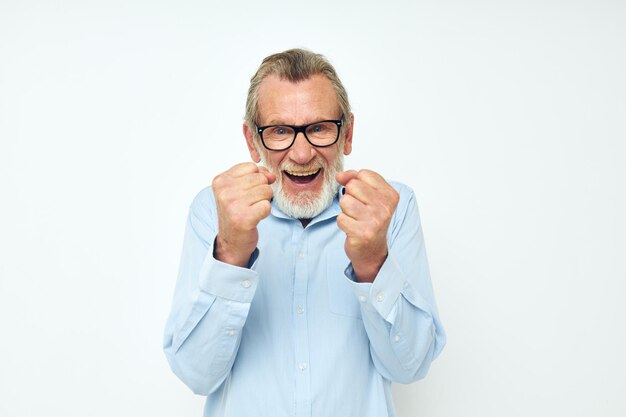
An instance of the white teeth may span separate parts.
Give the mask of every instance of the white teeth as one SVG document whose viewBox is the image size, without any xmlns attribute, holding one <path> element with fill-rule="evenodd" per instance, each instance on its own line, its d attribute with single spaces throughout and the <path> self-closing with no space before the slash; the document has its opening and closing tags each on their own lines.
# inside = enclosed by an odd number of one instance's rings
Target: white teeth
<svg viewBox="0 0 626 417">
<path fill-rule="evenodd" d="M 306 172 L 298 172 L 286 170 L 285 173 L 286 171 L 289 175 L 302 177 L 307 176 L 313 175 L 317 173 L 321 169 L 317 169 L 317 170 Z"/>
</svg>

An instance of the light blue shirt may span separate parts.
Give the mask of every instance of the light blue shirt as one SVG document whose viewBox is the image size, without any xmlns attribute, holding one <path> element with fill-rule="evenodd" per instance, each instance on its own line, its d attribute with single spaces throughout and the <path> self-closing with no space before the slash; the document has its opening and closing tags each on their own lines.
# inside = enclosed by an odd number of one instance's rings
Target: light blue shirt
<svg viewBox="0 0 626 417">
<path fill-rule="evenodd" d="M 445 334 L 440 323 L 432 289 L 419 215 L 413 191 L 401 184 L 391 183 L 401 196 L 388 231 L 389 254 L 373 283 L 358 283 L 344 250 L 345 234 L 337 227 L 336 218 L 340 211 L 338 198 L 304 229 L 299 220 L 288 217 L 273 205 L 270 215 L 258 224 L 259 242 L 247 269 L 216 261 L 213 256 L 213 244 L 218 230 L 215 201 L 210 187 L 201 191 L 191 205 L 171 314 L 165 329 L 164 349 L 173 372 L 197 394 L 207 396 L 204 417 L 305 417 L 351 416 L 368 417 L 395 416 L 390 387 L 392 382 L 409 383 L 425 376 L 432 361 L 445 345 Z"/>
</svg>

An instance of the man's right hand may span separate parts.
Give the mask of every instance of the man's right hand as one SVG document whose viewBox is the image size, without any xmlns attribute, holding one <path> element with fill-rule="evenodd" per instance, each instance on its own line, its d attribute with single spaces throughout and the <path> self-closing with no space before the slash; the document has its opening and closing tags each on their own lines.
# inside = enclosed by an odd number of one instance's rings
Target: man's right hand
<svg viewBox="0 0 626 417">
<path fill-rule="evenodd" d="M 219 227 L 214 250 L 215 258 L 223 262 L 242 267 L 247 267 L 251 254 L 255 250 L 258 240 L 257 226 L 260 221 L 268 216 L 271 208 L 270 201 L 272 194 L 271 184 L 276 180 L 276 176 L 264 168 L 250 162 L 236 165 L 225 172 L 215 177 L 212 183 L 212 188 L 216 201 Z"/>
</svg>

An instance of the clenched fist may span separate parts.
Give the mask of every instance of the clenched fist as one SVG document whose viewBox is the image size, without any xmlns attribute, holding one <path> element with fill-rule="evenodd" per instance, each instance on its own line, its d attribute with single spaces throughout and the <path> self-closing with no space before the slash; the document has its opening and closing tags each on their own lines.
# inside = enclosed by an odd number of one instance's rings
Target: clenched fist
<svg viewBox="0 0 626 417">
<path fill-rule="evenodd" d="M 399 195 L 395 189 L 385 181 L 383 177 L 373 171 L 365 170 L 356 171 L 351 170 L 335 174 L 337 181 L 345 187 L 345 194 L 341 198 L 339 203 L 342 211 L 337 218 L 338 227 L 346 233 L 345 251 L 352 264 L 357 280 L 361 282 L 373 282 L 388 255 L 387 234 L 391 219 L 399 201 Z"/>
<path fill-rule="evenodd" d="M 215 259 L 237 266 L 246 267 L 258 241 L 258 235 L 257 226 L 260 221 L 268 216 L 271 208 L 270 201 L 272 194 L 271 184 L 276 180 L 276 176 L 264 168 L 250 162 L 236 165 L 213 179 L 212 187 L 216 201 L 219 227 L 214 252 Z"/>
</svg>

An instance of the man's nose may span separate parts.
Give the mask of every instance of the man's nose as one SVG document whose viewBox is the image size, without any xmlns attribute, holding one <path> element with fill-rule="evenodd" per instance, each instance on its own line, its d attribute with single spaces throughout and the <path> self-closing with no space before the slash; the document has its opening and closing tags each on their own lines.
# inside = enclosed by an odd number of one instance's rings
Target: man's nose
<svg viewBox="0 0 626 417">
<path fill-rule="evenodd" d="M 290 150 L 290 159 L 299 164 L 305 164 L 311 161 L 315 156 L 315 152 L 313 147 L 307 140 L 303 132 L 298 132 L 296 136 L 295 141 Z"/>
</svg>

